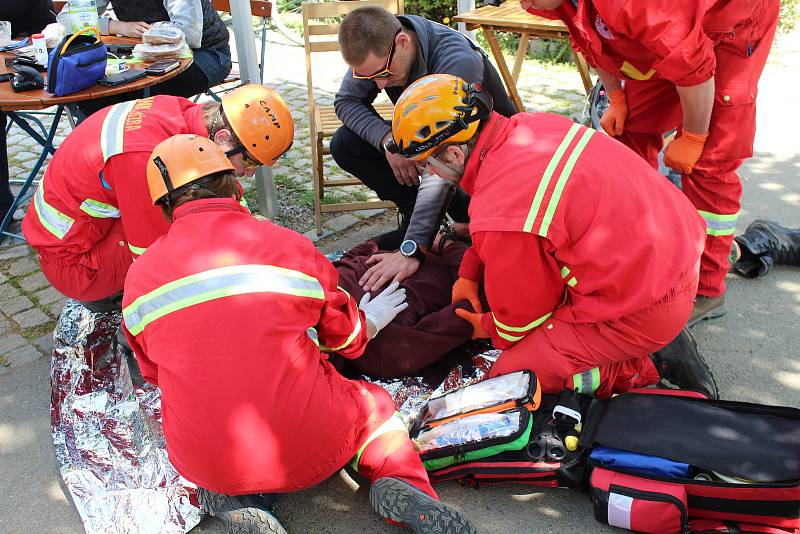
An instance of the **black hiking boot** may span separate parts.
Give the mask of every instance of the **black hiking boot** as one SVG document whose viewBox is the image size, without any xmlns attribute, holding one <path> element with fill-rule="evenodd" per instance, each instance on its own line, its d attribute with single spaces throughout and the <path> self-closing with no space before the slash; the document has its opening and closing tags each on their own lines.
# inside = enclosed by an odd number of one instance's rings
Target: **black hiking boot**
<svg viewBox="0 0 800 534">
<path fill-rule="evenodd" d="M 701 295 L 696 295 L 694 303 L 693 310 L 687 323 L 687 327 L 691 327 L 700 322 L 705 320 L 718 318 L 724 316 L 726 312 L 725 305 L 725 299 L 724 294 L 717 297 L 709 297 Z"/>
<path fill-rule="evenodd" d="M 677 388 L 697 391 L 703 393 L 710 399 L 719 399 L 718 389 L 710 369 L 698 351 L 693 335 L 684 327 L 678 336 L 668 345 L 650 356 L 661 378 L 660 387 L 667 389 L 673 389 L 663 382 L 665 381 Z"/>
<path fill-rule="evenodd" d="M 395 524 L 400 524 L 407 527 L 416 533 L 435 534 L 477 534 L 476 530 L 459 511 L 441 502 L 435 500 L 425 493 L 404 481 L 394 478 L 381 478 L 372 485 L 370 492 L 370 502 L 378 514 Z"/>
<path fill-rule="evenodd" d="M 214 517 L 221 520 L 225 526 L 227 534 L 287 534 L 276 518 L 270 512 L 271 505 L 265 497 L 257 494 L 237 496 L 229 496 L 211 491 L 198 487 L 197 491 L 198 501 L 204 510 Z"/>
<path fill-rule="evenodd" d="M 800 266 L 800 229 L 792 229 L 781 226 L 776 223 L 764 220 L 756 220 L 748 226 L 744 234 L 734 238 L 740 249 L 741 253 L 740 257 L 734 264 L 734 271 L 748 278 L 754 278 L 766 275 L 772 268 L 773 264 Z"/>
</svg>

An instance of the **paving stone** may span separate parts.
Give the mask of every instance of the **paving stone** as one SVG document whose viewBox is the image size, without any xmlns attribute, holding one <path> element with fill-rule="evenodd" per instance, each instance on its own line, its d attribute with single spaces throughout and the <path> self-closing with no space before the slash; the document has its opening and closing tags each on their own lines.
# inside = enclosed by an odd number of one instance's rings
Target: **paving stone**
<svg viewBox="0 0 800 534">
<path fill-rule="evenodd" d="M 16 258 L 28 255 L 29 250 L 27 245 L 18 245 L 0 251 L 0 261 L 5 260 Z"/>
<path fill-rule="evenodd" d="M 52 304 L 49 308 L 51 315 L 57 318 L 61 315 L 62 312 L 67 299 L 63 298 L 57 302 Z"/>
<path fill-rule="evenodd" d="M 4 336 L 0 341 L 0 355 L 5 355 L 11 351 L 28 343 L 26 339 L 20 335 L 13 332 L 12 334 Z"/>
<path fill-rule="evenodd" d="M 324 227 L 321 235 L 316 234 L 316 229 L 313 229 L 306 232 L 303 235 L 315 243 L 322 239 L 323 239 L 333 234 L 331 231 Z"/>
<path fill-rule="evenodd" d="M 53 287 L 49 287 L 35 293 L 36 298 L 41 305 L 48 305 L 62 300 L 65 297 L 60 293 Z"/>
<path fill-rule="evenodd" d="M 27 344 L 14 350 L 5 355 L 5 359 L 8 365 L 12 367 L 32 362 L 41 357 L 42 357 L 42 353 L 34 346 L 30 344 Z"/>
<path fill-rule="evenodd" d="M 53 333 L 49 333 L 42 336 L 34 342 L 35 346 L 44 354 L 51 354 L 53 347 Z"/>
<path fill-rule="evenodd" d="M 7 278 L 1 271 L 0 273 L 0 284 L 4 284 L 7 280 Z"/>
<path fill-rule="evenodd" d="M 20 291 L 9 283 L 5 283 L 0 285 L 0 302 L 20 295 Z"/>
<path fill-rule="evenodd" d="M 25 329 L 34 328 L 48 323 L 53 320 L 46 314 L 37 308 L 34 308 L 15 315 L 14 320 L 19 326 L 20 328 Z"/>
<path fill-rule="evenodd" d="M 49 285 L 49 283 L 45 277 L 41 272 L 37 273 L 20 280 L 19 284 L 21 288 L 27 291 L 33 291 L 38 289 L 43 288 Z"/>
<path fill-rule="evenodd" d="M 358 218 L 351 214 L 348 213 L 343 215 L 336 217 L 326 222 L 324 226 L 334 232 L 341 232 L 359 222 Z"/>
<path fill-rule="evenodd" d="M 1 310 L 8 315 L 12 315 L 30 309 L 34 306 L 32 301 L 23 295 L 19 295 L 10 299 L 0 302 L 0 310 Z"/>
<path fill-rule="evenodd" d="M 12 323 L 6 319 L 1 316 L 0 317 L 0 336 L 4 336 L 8 334 L 8 333 L 12 331 Z"/>
<path fill-rule="evenodd" d="M 38 263 L 29 257 L 23 257 L 9 264 L 8 269 L 8 274 L 12 276 L 18 276 L 30 273 L 39 270 L 39 266 Z"/>
<path fill-rule="evenodd" d="M 357 217 L 361 219 L 366 219 L 382 215 L 388 212 L 386 208 L 377 208 L 379 209 L 360 210 L 352 213 Z"/>
</svg>

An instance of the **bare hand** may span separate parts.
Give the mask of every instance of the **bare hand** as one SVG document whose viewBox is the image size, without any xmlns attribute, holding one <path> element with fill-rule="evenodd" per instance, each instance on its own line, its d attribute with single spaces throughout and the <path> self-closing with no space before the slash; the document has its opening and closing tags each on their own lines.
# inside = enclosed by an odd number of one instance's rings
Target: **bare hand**
<svg viewBox="0 0 800 534">
<path fill-rule="evenodd" d="M 387 151 L 386 154 L 387 160 L 394 173 L 396 180 L 402 185 L 410 186 L 419 185 L 419 170 L 415 161 L 404 157 L 400 155 L 391 153 Z"/>
<path fill-rule="evenodd" d="M 131 22 L 126 22 L 113 20 L 109 22 L 109 33 L 111 34 L 127 36 L 128 37 L 141 38 L 144 32 L 150 28 L 149 24 L 143 21 Z"/>
<path fill-rule="evenodd" d="M 390 281 L 396 282 L 400 282 L 411 276 L 419 270 L 420 264 L 419 260 L 404 256 L 401 252 L 397 252 L 376 254 L 370 257 L 365 263 L 372 266 L 364 273 L 359 282 L 365 291 L 371 291 L 381 287 Z"/>
</svg>

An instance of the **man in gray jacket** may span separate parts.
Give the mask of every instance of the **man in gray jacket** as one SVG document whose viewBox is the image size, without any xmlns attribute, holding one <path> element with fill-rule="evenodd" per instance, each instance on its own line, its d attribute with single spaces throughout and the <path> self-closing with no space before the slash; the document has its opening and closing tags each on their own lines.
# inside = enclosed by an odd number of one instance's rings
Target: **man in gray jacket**
<svg viewBox="0 0 800 534">
<path fill-rule="evenodd" d="M 427 75 L 440 73 L 456 75 L 470 82 L 479 82 L 494 99 L 494 109 L 505 117 L 517 113 L 497 72 L 481 49 L 466 37 L 450 28 L 415 15 L 394 15 L 381 7 L 365 6 L 349 13 L 341 23 L 338 38 L 343 58 L 349 66 L 335 99 L 336 114 L 344 124 L 331 139 L 331 152 L 338 165 L 358 178 L 378 194 L 381 199 L 394 201 L 407 224 L 414 207 L 419 183 L 419 172 L 414 162 L 383 150 L 384 144 L 391 136 L 390 122 L 381 120 L 372 105 L 381 90 L 385 90 L 392 102 L 396 102 L 403 90 L 416 80 Z M 468 222 L 469 197 L 459 189 L 447 211 L 456 222 Z M 406 228 L 402 226 L 394 239 L 380 246 L 398 248 Z"/>
</svg>

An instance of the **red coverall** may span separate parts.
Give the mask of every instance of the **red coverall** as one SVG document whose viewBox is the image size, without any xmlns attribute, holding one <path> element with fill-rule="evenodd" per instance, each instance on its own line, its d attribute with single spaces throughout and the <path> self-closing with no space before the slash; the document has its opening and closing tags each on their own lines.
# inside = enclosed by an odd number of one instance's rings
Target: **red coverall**
<svg viewBox="0 0 800 534">
<path fill-rule="evenodd" d="M 384 390 L 369 383 L 344 379 L 331 365 L 324 351 L 335 351 L 351 359 L 360 356 L 367 341 L 364 317 L 349 294 L 337 287 L 338 275 L 331 263 L 304 237 L 266 221 L 259 222 L 232 199 L 210 199 L 188 202 L 174 210 L 174 224 L 130 268 L 124 288 L 123 307 L 125 333 L 138 359 L 144 378 L 161 387 L 163 426 L 169 459 L 181 475 L 204 488 L 229 495 L 297 491 L 315 485 L 339 470 L 349 459 L 358 458 L 358 470 L 372 481 L 385 476 L 402 479 L 436 498 L 424 468 L 389 395 Z"/>
<path fill-rule="evenodd" d="M 126 273 L 134 257 L 138 256 L 159 236 L 167 232 L 168 224 L 160 210 L 152 204 L 145 177 L 147 158 L 158 143 L 175 134 L 190 133 L 207 136 L 202 107 L 183 98 L 171 96 L 156 97 L 125 102 L 104 109 L 88 117 L 65 139 L 53 157 L 23 221 L 22 230 L 28 242 L 38 253 L 43 273 L 57 290 L 67 296 L 82 301 L 101 300 L 122 291 Z"/>
<path fill-rule="evenodd" d="M 658 382 L 658 373 L 647 355 L 674 340 L 691 313 L 698 275 L 697 271 L 705 234 L 703 220 L 683 194 L 644 161 L 616 140 L 553 114 L 518 114 L 508 120 L 494 112 L 480 133 L 459 185 L 471 195 L 470 230 L 474 244 L 463 259 L 459 275 L 478 282 L 482 276 L 490 312 L 483 315 L 482 325 L 497 348 L 505 349 L 492 369 L 493 376 L 525 368 L 535 371 L 546 393 L 573 387 L 602 397 Z"/>
<path fill-rule="evenodd" d="M 702 155 L 690 174 L 683 177 L 683 191 L 707 221 L 707 236 L 700 269 L 699 294 L 715 298 L 725 292 L 724 278 L 729 268 L 728 257 L 740 208 L 741 184 L 736 172 L 745 158 L 752 157 L 755 123 L 757 84 L 769 53 L 779 15 L 779 0 L 714 0 L 707 2 L 680 0 L 668 2 L 612 0 L 579 0 L 577 12 L 569 0 L 565 0 L 556 11 L 531 10 L 533 14 L 563 20 L 569 29 L 572 41 L 592 65 L 612 73 L 624 81 L 629 113 L 620 139 L 656 167 L 665 132 L 681 127 L 682 112 L 675 86 L 694 86 L 715 77 L 715 94 L 708 137 Z"/>
</svg>

